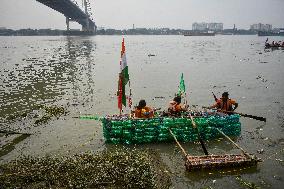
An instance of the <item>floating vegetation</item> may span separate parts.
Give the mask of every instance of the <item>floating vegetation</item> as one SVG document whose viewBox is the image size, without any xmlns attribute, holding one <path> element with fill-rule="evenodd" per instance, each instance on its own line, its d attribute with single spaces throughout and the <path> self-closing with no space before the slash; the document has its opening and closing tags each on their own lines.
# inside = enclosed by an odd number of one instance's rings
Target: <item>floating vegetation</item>
<svg viewBox="0 0 284 189">
<path fill-rule="evenodd" d="M 110 151 L 106 151 L 96 154 L 90 152 L 67 157 L 49 157 L 49 156 L 40 158 L 36 157 L 24 157 L 19 160 L 15 160 L 6 164 L 0 165 L 0 188 L 83 188 L 163 188 L 167 188 L 171 185 L 169 176 L 158 160 L 157 156 L 153 155 L 157 152 L 143 151 L 123 148 Z"/>
<path fill-rule="evenodd" d="M 56 117 L 66 113 L 64 107 L 52 106 L 41 106 L 41 108 L 45 110 L 47 114 L 49 114 L 51 116 L 56 116 Z"/>
<path fill-rule="evenodd" d="M 35 121 L 36 126 L 37 125 L 41 124 L 46 123 L 53 117 L 58 117 L 62 115 L 67 113 L 64 108 L 65 107 L 60 107 L 56 106 L 52 105 L 54 106 L 38 106 L 39 109 L 41 109 L 45 110 L 45 114 L 40 118 Z"/>
<path fill-rule="evenodd" d="M 66 115 L 67 113 L 67 112 L 64 107 L 60 106 L 51 105 L 53 106 L 36 105 L 38 106 L 35 106 L 34 110 L 31 111 L 17 112 L 13 114 L 8 115 L 6 118 L 6 120 L 10 121 L 14 121 L 18 119 L 21 119 L 29 117 L 32 118 L 36 119 L 34 123 L 37 125 L 41 124 L 46 123 L 54 117 L 58 117 L 62 115 Z M 40 116 L 39 114 L 44 114 Z M 41 111 L 43 112 L 38 112 Z"/>
<path fill-rule="evenodd" d="M 20 112 L 22 113 L 17 113 L 11 114 L 6 117 L 6 120 L 11 120 L 9 121 L 14 120 L 18 118 L 22 118 L 27 117 L 28 113 L 29 112 Z"/>
<path fill-rule="evenodd" d="M 237 176 L 236 179 L 239 183 L 240 185 L 246 188 L 253 189 L 259 189 L 261 188 L 254 183 L 243 180 L 240 176 Z"/>
</svg>

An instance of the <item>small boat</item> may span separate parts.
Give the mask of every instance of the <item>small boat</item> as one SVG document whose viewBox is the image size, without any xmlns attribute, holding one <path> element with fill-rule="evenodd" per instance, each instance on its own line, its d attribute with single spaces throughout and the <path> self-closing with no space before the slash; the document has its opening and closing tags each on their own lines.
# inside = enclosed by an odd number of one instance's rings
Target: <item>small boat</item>
<svg viewBox="0 0 284 189">
<path fill-rule="evenodd" d="M 188 32 L 184 33 L 184 36 L 215 36 L 215 33 L 213 32 L 204 32 L 194 31 L 192 32 Z"/>
<path fill-rule="evenodd" d="M 272 32 L 260 31 L 258 32 L 258 36 L 284 36 L 284 30 L 282 27 L 282 30 L 281 28 L 279 32 Z"/>
<path fill-rule="evenodd" d="M 156 143 L 161 142 L 169 142 L 174 140 L 169 131 L 170 128 L 179 141 L 187 142 L 190 141 L 198 141 L 198 135 L 197 131 L 193 127 L 192 123 L 189 117 L 158 117 L 146 119 L 138 119 L 132 118 L 126 114 L 125 115 L 107 116 L 101 119 L 103 127 L 103 131 L 104 137 L 107 143 L 120 144 L 118 143 L 127 144 Z M 213 115 L 209 115 L 193 116 L 196 124 L 200 133 L 202 138 L 206 140 L 217 138 L 221 136 L 217 129 L 219 129 L 227 135 L 232 136 L 239 136 L 241 132 L 241 124 L 239 120 L 240 116 L 236 114 L 220 116 L 217 114 Z"/>
<path fill-rule="evenodd" d="M 271 49 L 269 48 L 274 49 L 284 49 L 284 46 L 280 45 L 274 45 L 267 43 L 265 43 L 265 49 Z"/>
</svg>

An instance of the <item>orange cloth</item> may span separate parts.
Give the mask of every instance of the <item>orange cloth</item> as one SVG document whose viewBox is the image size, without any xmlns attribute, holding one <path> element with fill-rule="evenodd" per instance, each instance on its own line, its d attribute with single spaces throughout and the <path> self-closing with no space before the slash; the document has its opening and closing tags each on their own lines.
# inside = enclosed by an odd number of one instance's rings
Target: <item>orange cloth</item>
<svg viewBox="0 0 284 189">
<path fill-rule="evenodd" d="M 226 111 L 231 111 L 233 110 L 232 105 L 236 105 L 236 101 L 232 99 L 227 99 L 226 103 L 225 101 L 224 103 L 222 98 L 221 98 L 216 102 L 217 103 L 212 106 L 215 108 L 216 108 Z"/>
<path fill-rule="evenodd" d="M 150 118 L 154 117 L 154 115 L 153 110 L 149 107 L 145 106 L 145 107 L 141 109 L 137 109 L 136 107 L 135 112 L 135 117 L 138 118 Z"/>
<path fill-rule="evenodd" d="M 181 113 L 179 112 L 183 111 L 183 109 L 180 103 L 179 105 L 178 103 L 174 101 L 170 101 L 168 111 L 171 113 Z"/>
</svg>

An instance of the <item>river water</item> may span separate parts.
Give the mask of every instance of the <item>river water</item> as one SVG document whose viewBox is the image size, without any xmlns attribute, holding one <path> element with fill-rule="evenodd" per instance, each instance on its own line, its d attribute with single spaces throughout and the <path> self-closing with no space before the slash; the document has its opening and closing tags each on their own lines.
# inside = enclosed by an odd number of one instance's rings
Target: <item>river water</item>
<svg viewBox="0 0 284 189">
<path fill-rule="evenodd" d="M 241 118 L 242 128 L 241 136 L 235 139 L 237 143 L 249 152 L 255 154 L 264 160 L 257 167 L 244 169 L 218 170 L 193 173 L 186 173 L 182 154 L 174 143 L 139 145 L 135 148 L 150 148 L 159 152 L 162 162 L 166 164 L 175 188 L 243 188 L 235 176 L 240 175 L 243 180 L 255 183 L 262 188 L 281 188 L 284 183 L 283 154 L 284 142 L 284 50 L 264 50 L 264 43 L 267 38 L 255 36 L 216 36 L 209 37 L 159 36 L 125 36 L 126 50 L 134 105 L 143 97 L 149 106 L 165 109 L 168 103 L 177 91 L 180 76 L 183 72 L 189 105 L 197 105 L 198 110 L 203 105 L 211 105 L 214 101 L 211 91 L 215 93 L 219 98 L 224 91 L 230 92 L 230 97 L 237 100 L 239 104 L 238 112 L 267 117 L 266 123 L 246 118 Z M 42 156 L 47 155 L 66 155 L 89 151 L 100 151 L 106 148 L 116 147 L 104 143 L 101 122 L 92 120 L 81 120 L 72 117 L 84 114 L 90 114 L 100 116 L 118 113 L 116 95 L 120 53 L 122 36 L 68 37 L 64 36 L 48 37 L 0 37 L 0 101 L 1 129 L 30 133 L 34 134 L 15 141 L 16 136 L 10 136 L 0 135 L 1 147 L 11 143 L 9 150 L 2 154 L 0 161 L 5 162 L 15 159 L 22 155 Z M 53 119 L 46 124 L 35 127 L 28 118 L 22 118 L 7 122 L 6 117 L 12 114 L 33 111 L 38 104 L 63 106 L 68 112 L 67 116 L 62 116 L 58 119 Z M 205 142 L 209 152 L 214 154 L 235 153 L 241 153 L 225 139 L 219 139 Z M 187 152 L 193 155 L 202 155 L 202 149 L 198 143 L 184 143 L 183 146 Z M 270 38 L 275 41 L 284 40 L 283 36 Z"/>
</svg>

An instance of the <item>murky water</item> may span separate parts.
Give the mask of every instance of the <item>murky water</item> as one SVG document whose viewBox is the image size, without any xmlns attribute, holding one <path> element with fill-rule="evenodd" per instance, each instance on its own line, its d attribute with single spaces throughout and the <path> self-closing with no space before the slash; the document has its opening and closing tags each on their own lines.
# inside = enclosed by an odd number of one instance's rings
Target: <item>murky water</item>
<svg viewBox="0 0 284 189">
<path fill-rule="evenodd" d="M 185 171 L 182 155 L 174 143 L 168 144 L 149 144 L 136 147 L 156 149 L 161 155 L 162 159 L 169 168 L 174 188 L 201 188 L 205 187 L 218 188 L 242 188 L 235 177 L 240 174 L 242 179 L 253 182 L 262 188 L 280 188 L 284 181 L 283 173 L 284 147 L 283 131 L 284 127 L 284 50 L 263 50 L 265 38 L 254 36 L 224 36 L 202 37 L 166 36 L 125 36 L 127 55 L 134 105 L 143 97 L 150 106 L 164 109 L 173 96 L 177 92 L 180 74 L 184 73 L 188 99 L 191 105 L 208 105 L 213 103 L 212 90 L 218 96 L 225 91 L 229 91 L 230 97 L 236 99 L 239 103 L 238 112 L 267 117 L 266 123 L 246 118 L 241 118 L 242 126 L 242 135 L 236 139 L 237 143 L 249 152 L 255 154 L 264 160 L 257 168 L 189 173 Z M 14 159 L 21 155 L 29 155 L 40 156 L 48 154 L 59 155 L 73 154 L 91 150 L 99 150 L 116 147 L 112 145 L 105 145 L 100 122 L 89 120 L 80 120 L 72 117 L 82 114 L 91 114 L 100 116 L 118 113 L 116 96 L 121 40 L 122 36 L 96 36 L 92 37 L 0 37 L 0 76 L 0 112 L 1 130 L 14 130 L 18 132 L 33 133 L 33 135 L 16 140 L 16 135 L 0 135 L 0 147 L 12 143 L 1 158 L 2 162 Z M 70 113 L 57 119 L 53 119 L 46 124 L 35 126 L 30 117 L 20 117 L 12 121 L 8 121 L 7 117 L 12 114 L 20 114 L 25 111 L 32 112 L 38 104 L 63 106 Z M 233 153 L 240 152 L 224 139 L 205 142 L 209 152 L 214 154 Z M 188 143 L 183 145 L 187 152 L 194 155 L 202 155 L 202 149 L 198 144 Z M 284 40 L 280 37 L 273 37 L 273 41 Z M 156 56 L 147 56 L 151 54 Z"/>
</svg>

